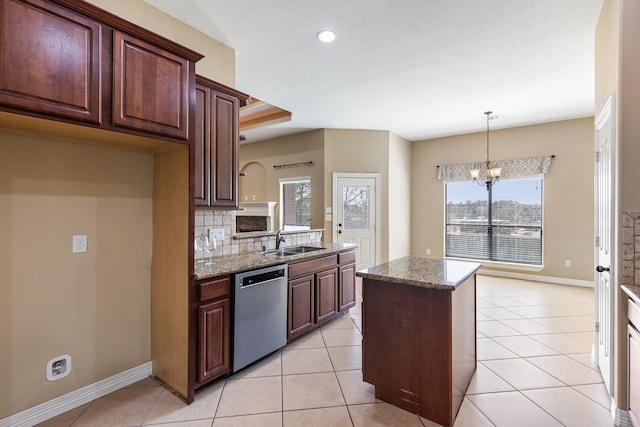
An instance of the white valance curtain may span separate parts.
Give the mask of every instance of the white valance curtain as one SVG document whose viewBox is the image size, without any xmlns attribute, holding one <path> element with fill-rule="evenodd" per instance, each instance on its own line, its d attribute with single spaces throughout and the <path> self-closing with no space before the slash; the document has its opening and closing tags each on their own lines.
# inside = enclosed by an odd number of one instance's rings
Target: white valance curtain
<svg viewBox="0 0 640 427">
<path fill-rule="evenodd" d="M 501 167 L 502 171 L 500 177 L 501 179 L 518 178 L 525 178 L 545 175 L 549 170 L 553 156 L 536 157 L 507 160 L 491 161 L 491 167 Z M 460 181 L 467 181 L 471 179 L 470 174 L 470 170 L 478 169 L 482 170 L 486 168 L 486 162 L 476 162 L 474 163 L 467 163 L 444 165 L 438 166 L 438 179 L 445 182 Z"/>
</svg>

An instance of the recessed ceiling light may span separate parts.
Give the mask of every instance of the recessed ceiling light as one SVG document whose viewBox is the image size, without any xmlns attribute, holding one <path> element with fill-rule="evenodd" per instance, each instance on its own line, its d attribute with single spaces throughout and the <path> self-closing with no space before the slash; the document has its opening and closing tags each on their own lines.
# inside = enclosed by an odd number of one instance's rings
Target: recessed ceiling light
<svg viewBox="0 0 640 427">
<path fill-rule="evenodd" d="M 336 37 L 336 35 L 333 31 L 329 30 L 322 30 L 317 34 L 317 38 L 321 41 L 325 43 L 329 43 L 334 41 Z"/>
</svg>

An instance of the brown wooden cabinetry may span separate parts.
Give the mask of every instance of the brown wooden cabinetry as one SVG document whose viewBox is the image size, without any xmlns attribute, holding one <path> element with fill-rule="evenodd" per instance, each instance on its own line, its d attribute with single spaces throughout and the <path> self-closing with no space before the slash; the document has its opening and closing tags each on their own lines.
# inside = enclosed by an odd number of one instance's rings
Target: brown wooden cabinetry
<svg viewBox="0 0 640 427">
<path fill-rule="evenodd" d="M 314 329 L 337 316 L 339 312 L 343 312 L 355 305 L 355 250 L 289 264 L 288 307 L 288 341 L 295 339 Z"/>
<path fill-rule="evenodd" d="M 0 33 L 0 104 L 63 118 L 97 124 L 101 123 L 101 95 L 102 27 L 100 23 L 50 2 L 38 0 L 5 0 L 0 3 L 1 28 Z"/>
<path fill-rule="evenodd" d="M 340 266 L 338 270 L 339 278 L 339 287 L 338 294 L 339 312 L 345 312 L 355 305 L 355 283 L 356 277 L 355 250 L 338 254 Z"/>
<path fill-rule="evenodd" d="M 245 94 L 197 75 L 196 94 L 196 113 L 195 148 L 196 163 L 195 170 L 195 203 L 199 206 L 207 206 L 219 208 L 238 208 L 238 178 L 239 110 L 240 106 L 246 104 L 249 97 Z"/>
<path fill-rule="evenodd" d="M 229 275 L 221 278 L 211 279 L 200 282 L 196 286 L 199 293 L 197 353 L 198 357 L 196 386 L 199 386 L 230 371 L 231 367 L 230 346 L 231 309 L 230 300 L 230 280 Z"/>
<path fill-rule="evenodd" d="M 1 0 L 0 6 L 0 110 L 136 135 L 186 143 L 189 138 L 193 111 L 192 93 L 195 83 L 195 63 L 203 56 L 119 18 L 84 1 L 76 0 Z"/>
<path fill-rule="evenodd" d="M 318 325 L 332 319 L 337 315 L 338 309 L 337 303 L 338 279 L 336 267 L 331 269 L 319 272 L 315 274 L 315 297 L 316 301 L 315 308 L 315 321 Z"/>
<path fill-rule="evenodd" d="M 120 31 L 113 30 L 113 97 L 112 118 L 114 126 L 129 128 L 186 140 L 189 136 L 189 113 L 190 71 L 189 60 L 160 48 L 155 45 Z"/>
<path fill-rule="evenodd" d="M 288 339 L 292 339 L 301 335 L 315 328 L 314 309 L 314 288 L 315 278 L 314 274 L 310 274 L 292 279 L 290 278 L 288 282 Z"/>
<path fill-rule="evenodd" d="M 365 278 L 363 280 L 363 380 L 375 386 L 375 397 L 421 416 L 443 426 L 452 426 L 476 366 L 475 297 L 475 273 L 452 290 L 435 289 Z"/>
</svg>

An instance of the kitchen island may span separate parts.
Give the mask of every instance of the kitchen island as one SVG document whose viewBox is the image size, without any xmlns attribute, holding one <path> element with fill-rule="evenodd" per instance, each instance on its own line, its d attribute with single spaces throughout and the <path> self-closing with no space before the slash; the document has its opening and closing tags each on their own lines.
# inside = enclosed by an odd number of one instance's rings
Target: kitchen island
<svg viewBox="0 0 640 427">
<path fill-rule="evenodd" d="M 362 327 L 363 381 L 375 385 L 375 397 L 444 426 L 452 426 L 476 366 L 476 324 L 475 303 L 476 273 L 481 264 L 467 262 L 406 257 L 357 272 L 363 279 Z"/>
</svg>

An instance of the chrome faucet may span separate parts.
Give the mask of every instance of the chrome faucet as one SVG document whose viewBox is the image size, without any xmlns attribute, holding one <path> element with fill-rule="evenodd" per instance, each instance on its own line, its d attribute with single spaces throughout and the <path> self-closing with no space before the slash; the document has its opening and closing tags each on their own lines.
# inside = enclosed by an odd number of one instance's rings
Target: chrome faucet
<svg viewBox="0 0 640 427">
<path fill-rule="evenodd" d="M 286 241 L 284 237 L 280 236 L 283 230 L 283 228 L 276 233 L 276 249 L 279 249 L 280 247 L 280 243 Z"/>
</svg>

